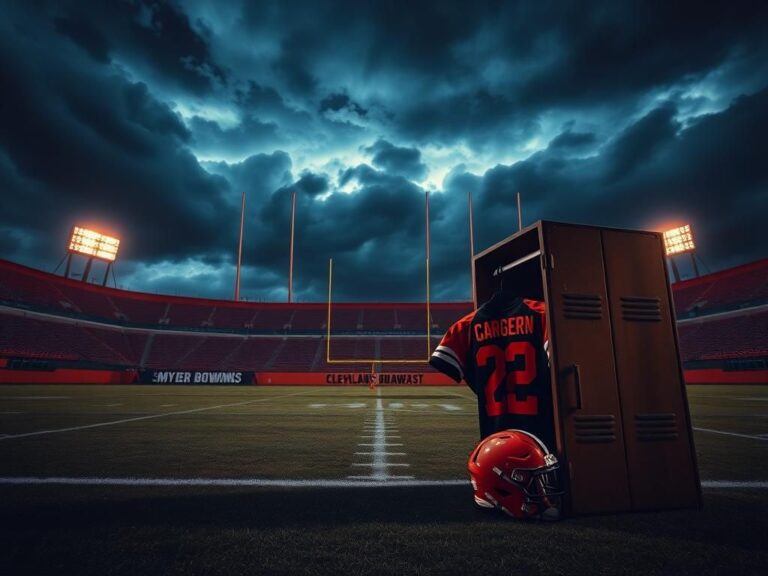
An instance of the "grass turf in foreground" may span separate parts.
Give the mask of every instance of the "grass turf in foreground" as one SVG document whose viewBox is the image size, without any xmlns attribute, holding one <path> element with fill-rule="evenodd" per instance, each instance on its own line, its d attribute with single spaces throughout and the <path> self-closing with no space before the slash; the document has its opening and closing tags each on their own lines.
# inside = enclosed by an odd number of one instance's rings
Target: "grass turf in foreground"
<svg viewBox="0 0 768 576">
<path fill-rule="evenodd" d="M 427 488 L 245 490 L 145 489 L 138 493 L 133 489 L 88 488 L 75 491 L 56 488 L 3 487 L 0 508 L 4 520 L 0 533 L 4 543 L 0 571 L 5 574 L 71 573 L 76 574 L 230 574 L 237 573 L 300 574 L 763 574 L 768 561 L 764 531 L 766 506 L 763 498 L 708 490 L 702 511 L 678 511 L 577 518 L 554 524 L 519 523 L 473 508 L 467 486 Z"/>
<path fill-rule="evenodd" d="M 316 489 L 72 486 L 0 486 L 0 574 L 411 574 L 764 574 L 768 561 L 768 501 L 765 490 L 704 489 L 704 509 L 573 518 L 556 524 L 517 523 L 473 507 L 469 486 Z M 260 401 L 224 409 L 101 428 L 0 442 L 0 468 L 5 475 L 270 477 L 345 478 L 375 398 L 367 389 L 245 389 L 122 387 L 2 387 L 3 433 L 72 425 L 229 403 Z M 384 388 L 383 402 L 398 429 L 416 478 L 466 479 L 465 455 L 476 439 L 474 404 L 463 389 Z M 735 437 L 712 432 L 695 432 L 701 476 L 704 480 L 766 480 L 765 410 L 768 387 L 689 387 L 693 426 L 754 436 Z M 462 407 L 463 413 L 440 409 L 445 402 Z M 327 403 L 321 414 L 310 405 Z M 346 408 L 342 405 L 362 403 L 364 408 Z M 39 399 L 66 395 L 69 399 Z"/>
</svg>

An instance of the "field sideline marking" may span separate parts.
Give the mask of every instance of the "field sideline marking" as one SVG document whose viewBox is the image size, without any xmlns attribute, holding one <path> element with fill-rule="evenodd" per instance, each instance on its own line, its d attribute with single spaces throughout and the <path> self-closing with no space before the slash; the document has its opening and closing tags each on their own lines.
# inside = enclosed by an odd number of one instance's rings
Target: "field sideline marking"
<svg viewBox="0 0 768 576">
<path fill-rule="evenodd" d="M 151 419 L 194 413 L 235 406 L 240 406 L 282 398 L 299 395 L 307 394 L 310 392 L 300 392 L 296 393 L 257 399 L 235 403 L 225 404 L 207 407 L 144 416 L 81 426 L 65 428 L 38 431 L 26 433 L 0 436 L 0 441 L 6 440 L 40 435 L 82 430 Z"/>
<path fill-rule="evenodd" d="M 86 486 L 162 486 L 177 487 L 181 486 L 220 487 L 274 487 L 278 488 L 301 487 L 315 488 L 386 487 L 453 486 L 470 486 L 470 481 L 465 479 L 443 480 L 422 480 L 394 478 L 390 480 L 379 480 L 368 477 L 358 480 L 326 479 L 294 479 L 220 478 L 141 478 L 129 477 L 125 478 L 105 477 L 0 477 L 0 485 L 63 485 Z M 725 489 L 768 489 L 768 481 L 750 481 L 706 480 L 701 482 L 702 488 Z"/>
<path fill-rule="evenodd" d="M 693 430 L 697 431 L 714 433 L 717 434 L 732 436 L 765 441 L 768 440 L 768 438 L 756 435 L 751 435 L 743 434 L 732 432 L 723 431 L 712 429 L 697 427 L 693 427 Z"/>
</svg>

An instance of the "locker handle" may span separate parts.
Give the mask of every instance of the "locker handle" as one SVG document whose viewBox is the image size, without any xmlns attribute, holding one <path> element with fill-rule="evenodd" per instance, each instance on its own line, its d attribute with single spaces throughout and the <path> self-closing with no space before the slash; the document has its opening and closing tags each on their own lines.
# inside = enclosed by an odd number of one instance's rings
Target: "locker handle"
<svg viewBox="0 0 768 576">
<path fill-rule="evenodd" d="M 574 381 L 576 390 L 576 397 L 577 401 L 576 408 L 578 410 L 582 409 L 582 391 L 581 387 L 580 364 L 573 364 L 574 377 Z"/>
</svg>

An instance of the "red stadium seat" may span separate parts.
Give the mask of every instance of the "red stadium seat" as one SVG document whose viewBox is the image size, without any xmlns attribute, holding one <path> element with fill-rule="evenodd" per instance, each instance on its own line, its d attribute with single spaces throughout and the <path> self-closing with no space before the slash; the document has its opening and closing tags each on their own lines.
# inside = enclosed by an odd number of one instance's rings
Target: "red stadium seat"
<svg viewBox="0 0 768 576">
<path fill-rule="evenodd" d="M 87 284 L 0 260 L 0 300 L 6 307 L 0 310 L 0 357 L 47 360 L 59 363 L 140 369 L 233 370 L 274 372 L 369 372 L 370 364 L 354 362 L 328 363 L 326 357 L 327 305 L 323 303 L 301 304 L 238 302 L 145 294 Z M 768 358 L 768 312 L 763 310 L 767 293 L 768 259 L 673 285 L 676 307 L 682 320 L 678 326 L 683 362 L 705 363 Z M 389 304 L 337 303 L 332 308 L 331 359 L 388 360 L 376 370 L 383 372 L 431 372 L 427 363 L 391 363 L 401 359 L 426 360 L 426 304 Z M 472 303 L 440 303 L 431 305 L 432 350 L 446 329 L 473 309 Z M 685 318 L 694 307 L 698 315 L 694 318 Z"/>
</svg>

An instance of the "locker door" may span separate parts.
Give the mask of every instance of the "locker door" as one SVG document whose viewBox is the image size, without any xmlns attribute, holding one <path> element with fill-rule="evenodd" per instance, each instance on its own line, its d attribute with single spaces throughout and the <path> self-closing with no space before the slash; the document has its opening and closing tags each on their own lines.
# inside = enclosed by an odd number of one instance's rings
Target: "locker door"
<svg viewBox="0 0 768 576">
<path fill-rule="evenodd" d="M 622 407 L 629 476 L 633 505 L 635 510 L 681 507 L 696 507 L 699 503 L 699 486 L 686 397 L 680 367 L 673 312 L 669 295 L 661 234 L 602 230 L 617 369 L 617 376 Z"/>
<path fill-rule="evenodd" d="M 567 505 L 571 513 L 586 513 L 629 510 L 631 506 L 628 484 L 620 408 L 614 363 L 611 328 L 608 310 L 600 231 L 595 228 L 547 223 L 544 229 L 545 258 L 555 383 L 554 395 L 559 411 L 561 435 L 559 449 L 565 453 L 569 480 Z"/>
</svg>

